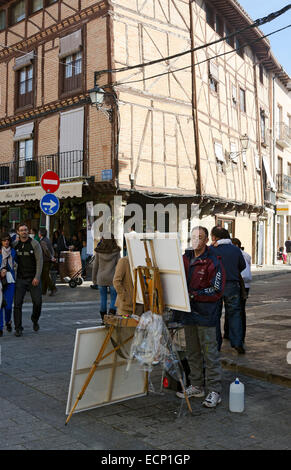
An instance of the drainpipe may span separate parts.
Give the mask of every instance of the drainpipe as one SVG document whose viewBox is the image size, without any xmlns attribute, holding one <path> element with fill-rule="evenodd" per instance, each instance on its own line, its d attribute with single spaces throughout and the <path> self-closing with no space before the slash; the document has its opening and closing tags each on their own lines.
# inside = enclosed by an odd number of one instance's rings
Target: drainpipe
<svg viewBox="0 0 291 470">
<path fill-rule="evenodd" d="M 198 127 L 198 121 L 197 98 L 196 84 L 195 61 L 195 54 L 192 50 L 191 54 L 192 86 L 192 115 L 194 131 L 195 150 L 196 158 L 196 173 L 197 177 L 196 188 L 196 192 L 201 198 L 202 194 L 201 171 L 200 156 L 199 138 Z M 194 49 L 194 38 L 193 21 L 193 17 L 192 4 L 193 0 L 189 0 L 190 25 L 190 33 L 191 49 Z"/>
<path fill-rule="evenodd" d="M 275 184 L 276 186 L 277 184 L 276 178 L 277 170 L 277 164 L 275 156 L 275 140 L 276 136 L 275 127 L 276 123 L 275 122 L 275 80 L 276 76 L 274 73 L 272 78 L 273 106 L 273 137 L 272 142 L 273 164 L 273 176 Z M 272 261 L 274 265 L 276 264 L 277 256 L 276 242 L 277 238 L 276 236 L 277 228 L 277 224 L 276 205 L 275 207 L 273 221 L 274 226 L 273 229 L 273 259 Z M 276 203 L 277 201 L 277 194 L 276 196 Z M 277 191 L 277 186 L 276 189 Z"/>
</svg>

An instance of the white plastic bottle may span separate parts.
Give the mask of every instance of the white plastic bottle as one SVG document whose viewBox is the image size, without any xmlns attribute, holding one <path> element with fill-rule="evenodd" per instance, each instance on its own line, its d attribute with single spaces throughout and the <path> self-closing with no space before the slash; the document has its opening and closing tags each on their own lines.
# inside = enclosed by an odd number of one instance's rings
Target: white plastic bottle
<svg viewBox="0 0 291 470">
<path fill-rule="evenodd" d="M 236 378 L 236 380 L 230 385 L 229 398 L 229 410 L 232 412 L 243 412 L 244 410 L 244 384 L 240 382 L 238 378 Z"/>
</svg>

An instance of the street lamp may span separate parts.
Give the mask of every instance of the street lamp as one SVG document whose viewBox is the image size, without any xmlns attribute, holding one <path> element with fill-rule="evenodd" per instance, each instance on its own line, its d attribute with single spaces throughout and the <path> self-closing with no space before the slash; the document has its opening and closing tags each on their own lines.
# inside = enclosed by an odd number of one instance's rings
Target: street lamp
<svg viewBox="0 0 291 470">
<path fill-rule="evenodd" d="M 92 104 L 96 105 L 97 109 L 99 109 L 99 107 L 103 105 L 105 92 L 103 89 L 96 85 L 93 89 L 89 90 L 89 93 L 91 101 Z"/>
<path fill-rule="evenodd" d="M 239 155 L 243 153 L 248 149 L 249 143 L 249 138 L 246 133 L 244 135 L 240 137 L 240 139 L 241 151 L 229 152 L 227 153 L 228 157 L 232 160 L 236 159 Z"/>
<path fill-rule="evenodd" d="M 105 114 L 111 123 L 112 121 L 113 123 L 113 112 L 112 105 L 110 102 L 110 98 L 114 99 L 115 102 L 115 97 L 113 93 L 107 92 L 96 84 L 93 89 L 89 90 L 89 94 L 91 102 L 91 104 L 96 106 L 97 110 L 99 110 Z M 108 105 L 109 102 L 109 107 Z"/>
</svg>

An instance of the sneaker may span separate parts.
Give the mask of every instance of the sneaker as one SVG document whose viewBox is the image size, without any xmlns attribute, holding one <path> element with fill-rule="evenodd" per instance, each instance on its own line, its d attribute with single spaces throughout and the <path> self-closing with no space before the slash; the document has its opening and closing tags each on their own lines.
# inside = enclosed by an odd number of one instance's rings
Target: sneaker
<svg viewBox="0 0 291 470">
<path fill-rule="evenodd" d="M 188 398 L 193 397 L 197 397 L 197 398 L 206 396 L 205 395 L 205 392 L 203 388 L 200 388 L 196 386 L 191 385 L 185 389 Z M 186 398 L 185 397 L 183 391 L 178 391 L 177 393 L 176 391 L 176 396 L 182 399 Z"/>
<path fill-rule="evenodd" d="M 38 322 L 34 322 L 33 325 L 33 329 L 36 333 L 39 329 L 39 326 Z"/>
<path fill-rule="evenodd" d="M 23 333 L 22 334 L 22 329 L 16 329 L 15 332 L 15 336 L 17 337 L 21 337 Z"/>
<path fill-rule="evenodd" d="M 207 407 L 210 408 L 216 407 L 221 401 L 221 398 L 219 393 L 213 391 L 213 392 L 208 393 L 207 397 L 206 398 L 203 402 L 202 404 Z"/>
</svg>

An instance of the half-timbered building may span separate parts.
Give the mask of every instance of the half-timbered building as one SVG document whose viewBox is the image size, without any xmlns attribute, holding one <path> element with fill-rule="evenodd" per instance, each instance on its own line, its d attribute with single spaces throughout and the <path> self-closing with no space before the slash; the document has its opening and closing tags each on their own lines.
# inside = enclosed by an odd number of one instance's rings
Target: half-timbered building
<svg viewBox="0 0 291 470">
<path fill-rule="evenodd" d="M 0 203 L 4 206 L 22 204 L 32 208 L 29 218 L 33 219 L 37 212 L 39 193 L 38 182 L 42 172 L 48 168 L 57 170 L 61 178 L 62 217 L 74 215 L 74 209 L 84 207 L 87 200 L 111 202 L 116 193 L 122 198 L 123 209 L 129 202 L 137 202 L 145 209 L 147 204 L 175 202 L 176 206 L 187 204 L 188 211 L 179 225 L 184 246 L 191 221 L 191 205 L 199 204 L 201 224 L 209 228 L 217 224 L 227 227 L 232 235 L 240 238 L 246 250 L 253 255 L 253 262 L 260 264 L 272 262 L 274 244 L 276 189 L 274 160 L 273 99 L 273 77 L 286 89 L 289 78 L 273 56 L 268 40 L 258 28 L 248 28 L 253 22 L 236 0 L 123 0 L 117 1 L 69 0 L 13 0 L 0 2 L 0 62 L 1 92 L 0 111 L 1 176 Z M 105 107 L 93 107 L 88 92 L 97 85 L 108 93 Z"/>
</svg>

